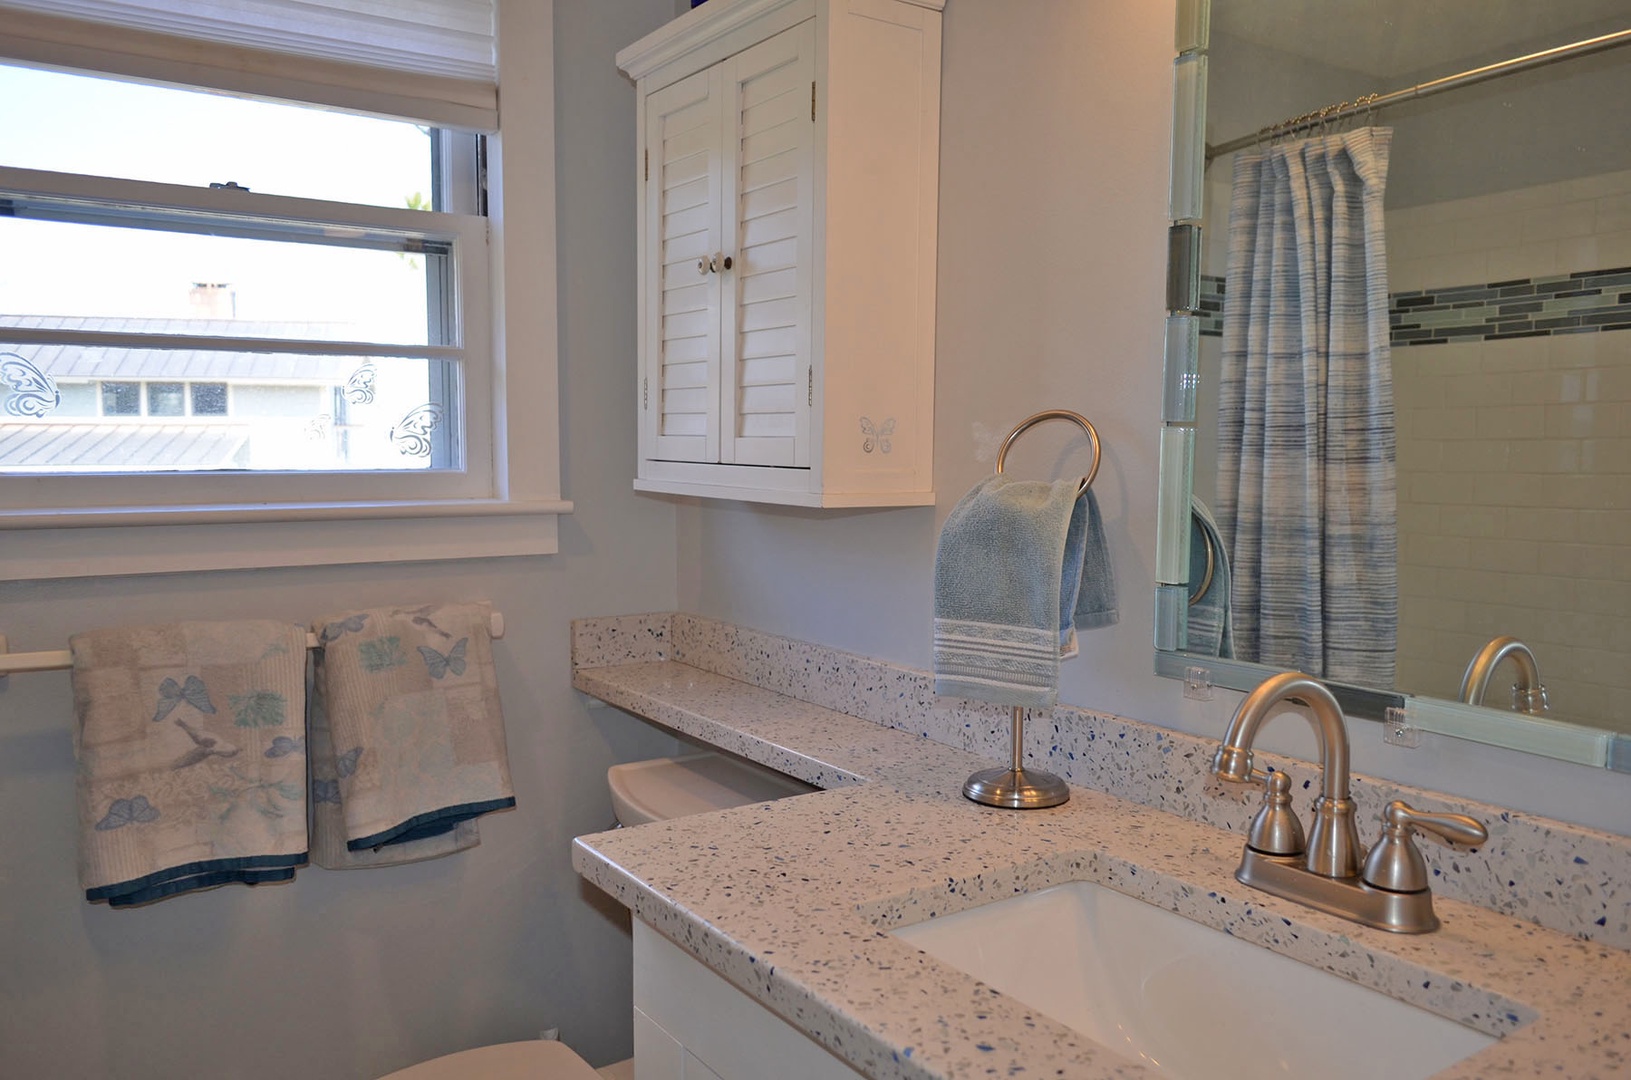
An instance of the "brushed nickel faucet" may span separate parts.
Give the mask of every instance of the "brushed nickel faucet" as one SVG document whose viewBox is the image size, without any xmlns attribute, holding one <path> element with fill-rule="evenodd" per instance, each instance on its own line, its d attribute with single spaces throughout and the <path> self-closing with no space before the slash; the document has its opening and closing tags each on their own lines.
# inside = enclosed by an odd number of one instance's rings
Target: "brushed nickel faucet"
<svg viewBox="0 0 1631 1080">
<path fill-rule="evenodd" d="M 1400 933 L 1427 933 L 1441 925 L 1433 910 L 1426 864 L 1409 833 L 1414 827 L 1446 840 L 1474 846 L 1488 838 L 1484 825 L 1465 815 L 1422 813 L 1395 799 L 1386 807 L 1379 841 L 1366 857 L 1358 841 L 1349 786 L 1349 744 L 1342 708 L 1324 685 L 1308 675 L 1291 671 L 1266 680 L 1241 703 L 1213 760 L 1213 773 L 1227 782 L 1264 784 L 1264 800 L 1251 824 L 1236 878 L 1245 885 L 1374 927 Z M 1322 783 L 1307 841 L 1291 804 L 1290 779 L 1284 772 L 1263 772 L 1253 767 L 1253 742 L 1274 707 L 1286 701 L 1307 707 L 1317 736 Z"/>
<path fill-rule="evenodd" d="M 1547 691 L 1541 680 L 1536 659 L 1531 649 L 1516 637 L 1499 635 L 1481 648 L 1468 665 L 1457 698 L 1463 702 L 1476 705 L 1482 704 L 1495 669 L 1504 659 L 1511 658 L 1517 670 L 1517 679 L 1512 688 L 1513 709 L 1531 714 L 1548 710 Z"/>
<path fill-rule="evenodd" d="M 1278 794 L 1266 775 L 1252 769 L 1252 747 L 1258 731 L 1273 707 L 1287 700 L 1308 706 L 1317 738 L 1322 777 L 1321 795 L 1314 805 L 1314 821 L 1306 851 L 1306 870 L 1328 878 L 1350 877 L 1358 873 L 1361 848 L 1353 819 L 1354 807 L 1349 795 L 1349 743 L 1342 709 L 1326 687 L 1309 676 L 1294 672 L 1279 674 L 1264 683 L 1243 701 L 1231 720 L 1226 736 L 1214 759 L 1214 770 L 1220 778 L 1235 782 L 1265 781 L 1269 796 Z M 1290 855 L 1291 851 L 1271 851 L 1278 855 Z"/>
</svg>

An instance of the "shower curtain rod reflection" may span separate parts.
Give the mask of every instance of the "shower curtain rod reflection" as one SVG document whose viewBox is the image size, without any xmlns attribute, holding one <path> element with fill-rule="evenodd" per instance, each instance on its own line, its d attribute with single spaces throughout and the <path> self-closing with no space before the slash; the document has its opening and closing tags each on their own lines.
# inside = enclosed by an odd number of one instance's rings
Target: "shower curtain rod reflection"
<svg viewBox="0 0 1631 1080">
<path fill-rule="evenodd" d="M 1363 113 L 1529 70 L 1556 62 L 1588 55 L 1631 44 L 1631 28 L 1549 49 L 1433 80 L 1397 91 L 1367 95 L 1355 101 L 1334 105 L 1266 127 L 1256 133 L 1206 147 L 1206 161 L 1209 165 L 1213 159 L 1267 140 L 1303 131 Z"/>
</svg>

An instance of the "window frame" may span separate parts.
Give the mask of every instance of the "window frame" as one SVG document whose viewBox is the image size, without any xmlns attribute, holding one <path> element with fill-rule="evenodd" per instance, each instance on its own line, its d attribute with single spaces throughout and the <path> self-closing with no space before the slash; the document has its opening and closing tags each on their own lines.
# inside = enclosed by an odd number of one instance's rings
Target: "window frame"
<svg viewBox="0 0 1631 1080">
<path fill-rule="evenodd" d="M 126 498 L 90 497 L 96 486 L 87 484 L 70 500 L 50 492 L 56 481 L 104 478 L 26 477 L 5 486 L 22 488 L 27 505 L 0 510 L 0 580 L 279 566 L 327 565 L 554 553 L 558 548 L 558 515 L 573 509 L 561 495 L 559 434 L 552 0 L 497 0 L 499 70 L 518 73 L 504 84 L 503 113 L 485 139 L 488 214 L 459 227 L 481 231 L 455 246 L 466 258 L 456 271 L 465 287 L 483 280 L 481 312 L 465 307 L 463 349 L 487 363 L 466 362 L 466 469 L 456 474 L 383 474 L 184 475 L 107 478 Z M 154 81 L 312 103 L 299 80 L 284 95 L 259 72 L 241 88 L 198 79 L 199 64 L 142 59 L 139 76 Z M 117 55 L 91 66 L 82 48 L 65 64 L 58 48 L 39 49 L 0 30 L 0 58 L 118 76 L 133 73 Z M 275 214 L 311 214 L 317 202 L 256 193 L 186 189 L 188 196 L 232 200 Z M 339 205 L 370 222 L 425 227 L 428 212 Z M 394 108 L 389 95 L 369 92 L 367 112 L 443 123 L 418 105 Z M 505 190 L 525 192 L 525 197 L 506 202 Z M 522 303 L 504 303 L 512 289 Z M 383 476 L 405 482 L 382 485 Z"/>
</svg>

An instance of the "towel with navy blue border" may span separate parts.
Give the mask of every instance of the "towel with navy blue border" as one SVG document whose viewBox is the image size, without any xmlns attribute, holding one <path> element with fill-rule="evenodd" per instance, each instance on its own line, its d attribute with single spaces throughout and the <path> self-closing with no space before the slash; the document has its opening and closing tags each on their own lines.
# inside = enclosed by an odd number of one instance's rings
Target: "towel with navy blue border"
<svg viewBox="0 0 1631 1080">
<path fill-rule="evenodd" d="M 307 861 L 305 728 L 304 723 L 306 644 L 302 627 L 270 621 L 196 622 L 93 630 L 70 637 L 80 829 L 79 871 L 86 898 L 122 908 L 229 883 L 259 884 L 287 880 Z"/>
<path fill-rule="evenodd" d="M 357 853 L 444 837 L 478 816 L 515 806 L 489 628 L 490 606 L 482 602 L 360 611 L 321 620 L 316 626 L 321 654 L 313 686 L 326 716 L 332 756 L 332 779 L 314 779 L 313 803 L 335 799 L 343 814 L 345 849 Z M 314 778 L 324 778 L 325 770 L 314 767 Z"/>
<path fill-rule="evenodd" d="M 352 747 L 343 757 L 335 754 L 331 727 L 327 716 L 323 679 L 322 650 L 314 654 L 313 679 L 308 688 L 308 730 L 311 796 L 308 800 L 311 862 L 327 870 L 347 870 L 399 865 L 436 858 L 476 846 L 480 843 L 479 823 L 475 817 L 460 821 L 450 830 L 410 840 L 402 839 L 378 847 L 348 848 L 345 810 L 341 793 L 341 781 L 350 777 L 361 758 L 360 748 Z"/>
</svg>

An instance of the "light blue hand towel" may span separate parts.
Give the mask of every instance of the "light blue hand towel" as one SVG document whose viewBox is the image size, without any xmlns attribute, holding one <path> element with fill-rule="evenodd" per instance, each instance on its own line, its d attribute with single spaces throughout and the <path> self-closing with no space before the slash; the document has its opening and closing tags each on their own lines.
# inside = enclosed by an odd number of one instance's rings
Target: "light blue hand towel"
<svg viewBox="0 0 1631 1080">
<path fill-rule="evenodd" d="M 1063 565 L 1062 614 L 1068 612 L 1070 624 L 1066 630 L 1087 630 L 1103 628 L 1115 624 L 1119 617 L 1114 580 L 1102 519 L 1095 495 L 1091 488 L 1077 500 L 1072 516 Z M 1070 605 L 1069 597 L 1074 597 L 1074 606 Z M 1066 655 L 1075 655 L 1072 648 Z"/>
<path fill-rule="evenodd" d="M 1047 482 L 1015 480 L 998 475 L 982 481 L 954 507 L 941 531 L 935 567 L 934 653 L 937 694 L 1015 705 L 1045 708 L 1057 699 L 1059 660 L 1075 653 L 1075 630 L 1106 626 L 1116 621 L 1115 595 L 1100 517 L 1091 490 L 1078 500 L 1076 479 Z"/>
</svg>

